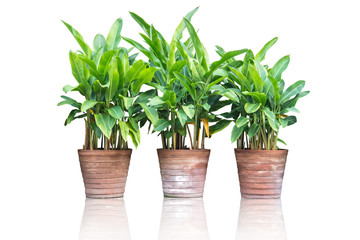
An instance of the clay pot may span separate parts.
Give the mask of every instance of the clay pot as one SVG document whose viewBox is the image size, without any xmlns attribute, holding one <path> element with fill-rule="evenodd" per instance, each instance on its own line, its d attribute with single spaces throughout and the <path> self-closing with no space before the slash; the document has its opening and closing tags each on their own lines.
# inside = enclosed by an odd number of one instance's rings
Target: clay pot
<svg viewBox="0 0 360 240">
<path fill-rule="evenodd" d="M 163 191 L 165 197 L 177 197 L 181 198 L 198 197 L 202 197 L 203 195 L 205 181 L 210 151 L 206 149 L 198 150 L 177 150 L 157 149 L 158 154 L 162 179 Z"/>
<path fill-rule="evenodd" d="M 91 198 L 114 198 L 123 197 L 125 188 L 132 150 L 78 150 L 80 163 L 85 189 L 86 197 Z"/>
<path fill-rule="evenodd" d="M 285 167 L 288 150 L 259 150 L 239 149 L 235 149 L 235 153 L 238 169 L 241 194 L 243 198 L 269 198 L 271 199 L 280 198 Z"/>
</svg>

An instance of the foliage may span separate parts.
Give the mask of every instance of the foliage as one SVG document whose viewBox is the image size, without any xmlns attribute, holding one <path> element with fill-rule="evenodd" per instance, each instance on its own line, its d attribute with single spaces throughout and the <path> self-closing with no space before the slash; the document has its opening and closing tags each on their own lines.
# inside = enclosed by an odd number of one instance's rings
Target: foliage
<svg viewBox="0 0 360 240">
<path fill-rule="evenodd" d="M 243 61 L 238 61 L 231 58 L 223 69 L 230 81 L 225 85 L 229 89 L 236 88 L 237 101 L 233 101 L 230 112 L 223 114 L 224 117 L 231 119 L 235 122 L 231 135 L 231 142 L 237 141 L 237 147 L 241 149 L 245 148 L 275 150 L 278 142 L 285 143 L 278 136 L 280 126 L 284 128 L 297 122 L 297 118 L 293 115 L 288 114 L 292 112 L 299 113 L 295 106 L 298 100 L 307 95 L 310 91 L 302 91 L 306 81 L 301 80 L 294 83 L 285 89 L 285 83 L 282 78 L 282 74 L 286 69 L 290 60 L 290 56 L 285 56 L 278 61 L 272 68 L 261 64 L 264 59 L 267 52 L 276 42 L 277 38 L 270 40 L 255 56 L 250 49 L 246 54 Z M 228 53 L 222 48 L 217 46 L 217 53 L 222 56 Z"/>
<path fill-rule="evenodd" d="M 156 66 L 158 70 L 154 75 L 153 81 L 147 84 L 157 89 L 157 94 L 145 99 L 139 103 L 144 110 L 148 118 L 153 125 L 153 130 L 160 133 L 162 140 L 163 148 L 172 149 L 183 149 L 188 147 L 185 144 L 185 137 L 188 135 L 190 142 L 190 149 L 196 149 L 205 148 L 204 143 L 206 135 L 209 138 L 211 134 L 219 131 L 228 125 L 229 121 L 220 119 L 214 112 L 225 106 L 222 101 L 218 100 L 223 96 L 235 101 L 239 101 L 233 90 L 224 88 L 222 84 L 225 77 L 216 74 L 216 70 L 220 68 L 226 61 L 238 55 L 246 52 L 246 49 L 226 53 L 221 59 L 211 64 L 209 62 L 207 52 L 190 21 L 198 8 L 196 8 L 188 13 L 175 30 L 170 44 L 166 42 L 162 35 L 156 30 L 154 26 L 147 23 L 139 16 L 134 13 L 130 13 L 136 22 L 141 26 L 145 33 L 140 35 L 148 46 L 148 49 L 132 39 L 123 37 L 123 39 L 131 44 L 148 57 L 151 66 Z M 186 41 L 182 42 L 183 33 L 186 28 L 190 36 Z M 192 135 L 188 125 L 194 125 Z M 210 126 L 210 122 L 215 122 L 215 125 Z M 200 148 L 200 139 L 202 140 Z"/>
<path fill-rule="evenodd" d="M 83 50 L 75 52 L 70 51 L 69 56 L 73 76 L 78 83 L 77 86 L 66 85 L 62 90 L 66 93 L 73 91 L 78 91 L 86 100 L 81 103 L 67 96 L 61 96 L 64 100 L 57 105 L 70 104 L 73 108 L 65 122 L 65 126 L 78 118 L 85 118 L 85 138 L 84 149 L 91 150 L 100 148 L 109 149 L 128 149 L 128 144 L 127 140 L 129 135 L 136 148 L 140 142 L 140 135 L 139 122 L 144 120 L 146 117 L 141 108 L 136 102 L 144 93 L 140 93 L 141 86 L 146 83 L 150 82 L 156 70 L 154 67 L 150 67 L 141 60 L 135 61 L 137 54 L 129 55 L 130 50 L 118 46 L 121 39 L 122 19 L 118 18 L 113 24 L 106 38 L 101 34 L 97 34 L 94 39 L 92 48 L 86 43 L 80 33 L 67 23 L 63 22 Z"/>
</svg>

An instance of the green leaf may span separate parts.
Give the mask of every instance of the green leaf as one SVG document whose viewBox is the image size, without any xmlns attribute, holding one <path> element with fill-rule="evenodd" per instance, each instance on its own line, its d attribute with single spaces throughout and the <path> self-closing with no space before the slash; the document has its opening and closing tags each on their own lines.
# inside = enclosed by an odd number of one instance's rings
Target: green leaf
<svg viewBox="0 0 360 240">
<path fill-rule="evenodd" d="M 222 119 L 223 120 L 220 120 L 213 125 L 209 127 L 210 133 L 210 135 L 212 135 L 216 133 L 221 131 L 227 127 L 231 122 L 230 120 L 226 120 Z"/>
<path fill-rule="evenodd" d="M 184 126 L 186 124 L 187 120 L 187 115 L 184 111 L 180 109 L 180 111 L 179 109 L 176 113 L 179 120 L 182 126 Z"/>
<path fill-rule="evenodd" d="M 120 132 L 122 137 L 126 142 L 127 139 L 129 134 L 129 130 L 128 126 L 125 122 L 121 121 L 118 122 L 120 128 Z"/>
<path fill-rule="evenodd" d="M 269 78 L 272 84 L 274 90 L 274 94 L 276 102 L 278 102 L 280 99 L 279 88 L 278 83 L 276 79 L 269 75 Z"/>
<path fill-rule="evenodd" d="M 260 62 L 265 59 L 265 56 L 268 50 L 275 44 L 278 39 L 276 36 L 275 38 L 274 38 L 265 44 L 263 48 L 256 54 L 255 59 L 256 61 Z"/>
<path fill-rule="evenodd" d="M 124 115 L 124 113 L 120 106 L 117 106 L 113 107 L 107 110 L 110 115 L 111 116 L 116 119 L 122 119 Z"/>
<path fill-rule="evenodd" d="M 264 82 L 267 77 L 268 74 L 267 71 L 259 62 L 255 61 L 255 63 L 254 61 L 256 70 L 259 74 L 259 75 L 263 82 Z"/>
<path fill-rule="evenodd" d="M 250 114 L 255 112 L 259 109 L 261 104 L 259 103 L 254 103 L 256 104 L 250 103 L 246 103 L 244 108 L 246 112 Z"/>
<path fill-rule="evenodd" d="M 296 82 L 290 86 L 281 94 L 280 99 L 280 104 L 286 101 L 292 97 L 293 96 L 301 92 L 301 91 L 305 85 L 305 81 L 301 80 Z"/>
<path fill-rule="evenodd" d="M 95 106 L 98 102 L 93 100 L 86 100 L 81 106 L 81 112 L 87 111 L 89 109 Z"/>
<path fill-rule="evenodd" d="M 249 122 L 249 119 L 245 117 L 241 116 L 236 120 L 236 121 L 235 123 L 238 128 L 239 128 L 245 125 Z"/>
<path fill-rule="evenodd" d="M 125 109 L 128 109 L 132 106 L 134 99 L 133 97 L 125 97 L 121 95 L 119 96 L 123 99 L 124 103 Z"/>
<path fill-rule="evenodd" d="M 99 50 L 101 48 L 105 46 L 105 41 L 106 41 L 104 36 L 101 34 L 97 34 L 94 39 L 93 43 L 93 47 L 95 52 Z"/>
<path fill-rule="evenodd" d="M 239 102 L 239 98 L 238 97 L 235 93 L 235 92 L 230 89 L 226 89 L 225 91 L 219 92 L 219 94 L 226 97 L 232 101 L 235 102 Z"/>
<path fill-rule="evenodd" d="M 267 108 L 263 108 L 265 109 L 263 110 L 265 114 L 272 129 L 276 131 L 276 132 L 279 131 L 279 124 L 275 117 L 274 113 Z"/>
<path fill-rule="evenodd" d="M 79 32 L 70 25 L 64 21 L 62 21 L 74 37 L 80 46 L 83 50 L 86 55 L 90 58 L 92 57 L 92 51 L 90 47 L 86 44 L 83 38 Z"/>
<path fill-rule="evenodd" d="M 142 72 L 145 68 L 146 66 L 142 60 L 139 60 L 135 62 L 128 71 L 125 76 L 125 83 L 129 84 L 134 80 L 140 77 Z"/>
<path fill-rule="evenodd" d="M 248 50 L 245 55 L 244 60 L 243 66 L 241 68 L 241 73 L 246 77 L 248 72 L 248 68 L 249 62 L 250 59 L 254 59 L 254 56 L 252 51 L 250 50 Z M 251 90 L 250 88 L 249 90 Z"/>
<path fill-rule="evenodd" d="M 248 132 L 248 136 L 250 139 L 257 134 L 260 128 L 260 125 L 258 124 L 251 124 L 251 125 Z"/>
<path fill-rule="evenodd" d="M 186 114 L 189 118 L 190 119 L 192 119 L 194 117 L 195 111 L 194 107 L 191 103 L 190 105 L 183 105 L 182 108 Z"/>
<path fill-rule="evenodd" d="M 242 72 L 237 69 L 230 66 L 228 66 L 230 69 L 238 78 L 233 79 L 241 86 L 243 90 L 251 91 L 251 84 L 249 80 L 242 74 Z"/>
<path fill-rule="evenodd" d="M 150 25 L 144 21 L 145 20 L 141 18 L 141 17 L 136 14 L 132 12 L 129 12 L 130 14 L 133 18 L 142 28 L 146 33 L 149 37 L 150 35 Z"/>
<path fill-rule="evenodd" d="M 101 130 L 106 137 L 109 138 L 111 137 L 112 129 L 114 127 L 116 120 L 116 119 L 107 114 L 103 113 L 104 114 L 95 114 L 95 121 L 97 125 Z"/>
<path fill-rule="evenodd" d="M 265 94 L 263 93 L 253 92 L 249 92 L 245 91 L 241 93 L 247 96 L 251 96 L 255 102 L 259 103 L 263 106 L 265 106 L 266 102 L 267 99 Z"/>
<path fill-rule="evenodd" d="M 169 126 L 170 126 L 171 122 L 169 120 L 163 119 L 159 119 L 155 122 L 154 126 L 154 130 L 156 131 L 160 131 L 158 132 L 162 131 Z"/>
<path fill-rule="evenodd" d="M 288 66 L 290 60 L 290 56 L 288 55 L 282 58 L 274 65 L 269 74 L 275 79 L 278 81 L 282 80 L 281 79 L 281 76 L 284 71 L 285 71 Z"/>
<path fill-rule="evenodd" d="M 77 54 L 71 51 L 70 50 L 69 55 L 72 71 L 73 76 L 74 76 L 78 83 L 82 83 L 88 80 L 85 77 L 84 67 L 84 63 L 82 62 Z"/>
<path fill-rule="evenodd" d="M 234 126 L 231 133 L 231 141 L 232 143 L 236 141 L 240 136 L 243 132 L 245 126 L 239 127 L 238 128 L 235 124 Z"/>
<path fill-rule="evenodd" d="M 196 98 L 195 91 L 195 87 L 191 84 L 191 80 L 185 76 L 179 73 L 175 72 L 174 73 L 174 74 L 180 81 L 192 98 L 194 99 Z"/>
<path fill-rule="evenodd" d="M 63 87 L 63 91 L 66 93 L 73 90 L 75 87 L 76 89 L 76 87 L 68 85 L 67 85 Z"/>
<path fill-rule="evenodd" d="M 119 85 L 119 76 L 117 62 L 114 58 L 110 65 L 110 68 L 108 72 L 109 78 L 109 86 L 106 90 L 105 95 L 106 102 L 109 103 L 111 102 L 118 91 Z"/>
<path fill-rule="evenodd" d="M 110 64 L 114 55 L 116 52 L 116 50 L 112 50 L 110 51 L 106 51 L 101 57 L 98 67 L 98 72 L 103 75 L 105 75 L 109 69 L 111 65 Z"/>
<path fill-rule="evenodd" d="M 277 138 L 277 141 L 285 145 L 287 145 L 287 143 L 281 139 Z"/>
<path fill-rule="evenodd" d="M 252 65 L 249 65 L 248 69 L 249 71 L 250 76 L 254 83 L 255 90 L 260 93 L 264 92 L 263 91 L 263 82 L 259 74 L 256 70 Z"/>
<path fill-rule="evenodd" d="M 150 121 L 154 124 L 158 121 L 158 118 L 159 120 L 158 114 L 155 108 L 149 107 L 147 105 L 143 103 L 139 103 L 139 105 L 143 108 L 145 113 L 146 113 L 146 115 Z"/>
<path fill-rule="evenodd" d="M 132 86 L 132 91 L 133 89 L 134 94 L 137 94 L 140 90 L 143 84 L 149 83 L 151 82 L 154 75 L 154 73 L 158 70 L 154 67 L 150 67 L 142 71 L 140 75 L 140 78 L 136 80 Z"/>
<path fill-rule="evenodd" d="M 204 110 L 208 112 L 209 111 L 211 107 L 208 103 L 205 103 L 200 105 Z"/>
<path fill-rule="evenodd" d="M 167 103 L 171 106 L 174 106 L 176 101 L 176 96 L 175 92 L 170 90 L 166 90 L 164 94 L 161 99 L 165 102 L 169 102 Z"/>
<path fill-rule="evenodd" d="M 108 35 L 106 39 L 106 49 L 109 50 L 116 50 L 119 43 L 121 39 L 121 32 L 123 24 L 123 22 L 121 18 L 118 18 L 113 24 Z"/>
<path fill-rule="evenodd" d="M 63 105 L 68 104 L 79 109 L 80 111 L 81 105 L 82 104 L 73 99 L 69 97 L 65 96 L 60 96 L 64 99 L 66 100 L 61 102 L 60 102 L 56 105 L 59 106 Z"/>
<path fill-rule="evenodd" d="M 294 124 L 298 121 L 297 120 L 296 116 L 289 116 L 284 119 L 287 121 L 287 126 L 289 126 Z"/>
<path fill-rule="evenodd" d="M 73 109 L 69 114 L 66 120 L 65 119 L 65 123 L 64 125 L 66 126 L 72 122 L 75 118 L 75 115 L 80 112 L 78 109 Z"/>
<path fill-rule="evenodd" d="M 173 72 L 177 72 L 181 70 L 186 64 L 187 63 L 186 60 L 182 60 L 175 62 L 171 67 L 170 72 L 169 70 L 169 75 L 172 76 L 173 74 Z"/>
<path fill-rule="evenodd" d="M 97 70 L 96 64 L 95 62 L 84 55 L 80 55 L 79 58 L 81 60 L 88 65 L 90 73 L 96 78 L 100 80 L 102 80 L 102 78 Z"/>
<path fill-rule="evenodd" d="M 149 101 L 149 105 L 152 106 L 160 105 L 166 102 L 160 98 L 161 97 L 156 96 L 154 97 Z"/>
</svg>

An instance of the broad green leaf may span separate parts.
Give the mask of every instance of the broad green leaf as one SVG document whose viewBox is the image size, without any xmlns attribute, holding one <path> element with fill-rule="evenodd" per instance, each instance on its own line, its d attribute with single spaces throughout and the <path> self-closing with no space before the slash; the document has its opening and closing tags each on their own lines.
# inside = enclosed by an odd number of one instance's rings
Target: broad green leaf
<svg viewBox="0 0 360 240">
<path fill-rule="evenodd" d="M 78 109 L 73 109 L 69 114 L 66 120 L 65 121 L 64 125 L 67 126 L 69 124 L 76 118 L 75 115 L 80 112 Z"/>
<path fill-rule="evenodd" d="M 97 79 L 102 80 L 102 78 L 97 70 L 96 63 L 92 60 L 88 58 L 88 57 L 84 55 L 80 55 L 79 58 L 81 60 L 88 65 L 90 73 Z"/>
<path fill-rule="evenodd" d="M 248 136 L 250 139 L 257 134 L 260 128 L 259 124 L 251 124 L 248 132 Z"/>
<path fill-rule="evenodd" d="M 239 99 L 237 95 L 230 89 L 226 89 L 225 91 L 219 92 L 219 94 L 226 97 L 232 101 L 235 102 L 239 102 Z"/>
<path fill-rule="evenodd" d="M 259 74 L 256 70 L 252 65 L 249 65 L 248 70 L 252 80 L 253 80 L 255 88 L 256 91 L 260 93 L 264 92 L 263 91 L 263 82 Z"/>
<path fill-rule="evenodd" d="M 123 99 L 124 103 L 125 109 L 129 109 L 130 107 L 131 106 L 132 106 L 134 99 L 133 97 L 125 97 L 121 95 L 119 96 Z"/>
<path fill-rule="evenodd" d="M 78 83 L 82 83 L 88 80 L 85 78 L 84 65 L 83 61 L 80 60 L 79 56 L 75 53 L 71 51 L 70 50 L 69 55 L 72 71 L 73 76 L 74 76 Z"/>
<path fill-rule="evenodd" d="M 110 65 L 110 68 L 108 72 L 109 78 L 109 86 L 106 90 L 105 95 L 106 102 L 109 103 L 111 102 L 118 91 L 119 85 L 119 75 L 118 70 L 117 63 L 116 59 L 113 59 Z"/>
<path fill-rule="evenodd" d="M 142 60 L 138 60 L 132 65 L 127 73 L 126 72 L 125 79 L 125 83 L 130 84 L 133 80 L 138 79 L 141 75 L 142 71 L 144 70 L 146 66 Z"/>
<path fill-rule="evenodd" d="M 136 48 L 152 61 L 158 66 L 160 65 L 160 63 L 158 59 L 148 50 L 139 43 L 129 38 L 123 37 L 122 37 L 124 40 L 132 45 Z"/>
<path fill-rule="evenodd" d="M 141 77 L 137 79 L 132 86 L 132 91 L 133 89 L 134 94 L 137 94 L 140 90 L 143 85 L 144 84 L 149 83 L 151 82 L 154 75 L 154 73 L 158 70 L 154 67 L 150 67 L 150 68 L 145 69 L 141 72 L 140 76 Z"/>
<path fill-rule="evenodd" d="M 94 39 L 93 43 L 93 47 L 95 52 L 102 47 L 106 46 L 105 45 L 105 37 L 103 35 L 99 34 L 97 34 Z"/>
<path fill-rule="evenodd" d="M 174 106 L 176 101 L 176 96 L 175 92 L 170 90 L 166 90 L 164 94 L 161 99 L 165 102 L 169 102 L 167 103 L 171 106 Z"/>
<path fill-rule="evenodd" d="M 169 70 L 169 75 L 172 76 L 173 74 L 171 73 L 176 72 L 182 71 L 181 70 L 186 64 L 187 63 L 186 60 L 179 60 L 181 61 L 176 61 L 171 67 L 170 72 Z"/>
<path fill-rule="evenodd" d="M 114 55 L 116 52 L 116 50 L 109 50 L 111 51 L 106 51 L 101 57 L 98 67 L 98 72 L 103 75 L 105 75 L 109 69 L 111 65 L 110 64 Z"/>
<path fill-rule="evenodd" d="M 288 66 L 290 60 L 290 56 L 288 55 L 282 58 L 274 65 L 269 74 L 275 79 L 278 81 L 282 80 L 281 79 L 282 72 L 285 71 Z"/>
<path fill-rule="evenodd" d="M 247 96 L 251 96 L 255 102 L 259 103 L 263 106 L 265 106 L 266 102 L 267 99 L 265 94 L 263 93 L 253 92 L 249 92 L 245 91 L 243 92 L 242 93 L 242 94 Z"/>
<path fill-rule="evenodd" d="M 86 81 L 85 81 L 81 83 L 78 86 L 72 90 L 73 91 L 78 91 L 81 95 L 85 96 L 86 99 L 90 99 L 92 91 L 90 84 Z"/>
<path fill-rule="evenodd" d="M 276 102 L 278 102 L 280 99 L 279 89 L 277 80 L 273 77 L 270 75 L 269 74 L 269 78 L 272 84 L 274 90 L 274 94 Z"/>
<path fill-rule="evenodd" d="M 265 109 L 263 110 L 270 125 L 272 129 L 276 131 L 276 132 L 279 131 L 279 124 L 275 117 L 274 113 L 267 108 L 263 108 Z"/>
<path fill-rule="evenodd" d="M 265 59 L 265 56 L 268 50 L 275 44 L 278 39 L 276 36 L 275 38 L 274 38 L 265 44 L 263 48 L 256 54 L 255 59 L 256 61 L 260 62 Z"/>
<path fill-rule="evenodd" d="M 119 121 L 118 123 L 120 128 L 120 132 L 123 139 L 126 141 L 129 134 L 129 130 L 128 126 L 125 122 Z"/>
<path fill-rule="evenodd" d="M 250 59 L 254 59 L 254 56 L 252 51 L 250 50 L 249 49 L 246 53 L 244 58 L 244 62 L 241 68 L 241 73 L 246 77 L 247 77 L 248 69 L 249 61 Z M 249 90 L 251 90 L 250 88 Z"/>
<path fill-rule="evenodd" d="M 255 64 L 255 68 L 262 80 L 264 82 L 267 77 L 268 73 L 266 69 L 257 61 L 254 61 Z"/>
<path fill-rule="evenodd" d="M 190 105 L 183 105 L 182 108 L 187 116 L 190 118 L 188 119 L 192 119 L 194 117 L 195 111 L 194 107 L 191 103 Z"/>
<path fill-rule="evenodd" d="M 144 21 L 145 20 L 141 18 L 141 17 L 136 14 L 132 12 L 129 12 L 130 14 L 133 18 L 142 28 L 146 33 L 149 37 L 150 35 L 150 25 Z"/>
<path fill-rule="evenodd" d="M 66 99 L 63 101 L 58 103 L 57 106 L 59 106 L 63 105 L 68 104 L 79 109 L 80 111 L 81 105 L 82 104 L 73 99 L 69 97 L 65 96 L 61 96 L 61 98 Z"/>
<path fill-rule="evenodd" d="M 230 69 L 238 78 L 233 79 L 241 86 L 243 90 L 251 91 L 251 84 L 249 80 L 242 74 L 242 72 L 237 69 L 230 66 L 229 67 Z"/>
<path fill-rule="evenodd" d="M 181 126 L 184 126 L 186 124 L 187 120 L 187 115 L 184 111 L 180 109 L 180 111 L 179 109 L 176 113 L 179 120 L 181 124 Z"/>
<path fill-rule="evenodd" d="M 109 50 L 116 50 L 119 43 L 121 39 L 121 32 L 123 24 L 123 22 L 121 18 L 118 18 L 113 24 L 108 35 L 106 39 L 106 49 Z"/>
<path fill-rule="evenodd" d="M 223 119 L 216 122 L 216 124 L 209 127 L 210 133 L 210 135 L 212 135 L 216 133 L 221 131 L 227 127 L 231 122 L 230 120 L 225 120 Z"/>
<path fill-rule="evenodd" d="M 287 121 L 287 126 L 289 126 L 294 124 L 298 121 L 297 120 L 296 116 L 289 116 L 284 119 Z"/>
<path fill-rule="evenodd" d="M 86 44 L 83 38 L 79 32 L 70 25 L 64 21 L 62 21 L 74 37 L 80 46 L 83 50 L 86 55 L 90 58 L 92 57 L 92 51 L 90 47 Z"/>
<path fill-rule="evenodd" d="M 89 109 L 95 106 L 98 102 L 93 100 L 86 100 L 81 106 L 81 112 L 87 111 Z"/>
<path fill-rule="evenodd" d="M 211 107 L 208 103 L 205 103 L 200 105 L 204 110 L 208 112 L 209 111 Z"/>
<path fill-rule="evenodd" d="M 73 90 L 75 87 L 76 89 L 76 87 L 68 85 L 67 85 L 63 87 L 63 91 L 66 93 Z"/>
<path fill-rule="evenodd" d="M 112 129 L 114 127 L 116 120 L 116 119 L 107 114 L 103 113 L 101 114 L 95 114 L 95 120 L 97 125 L 101 130 L 106 137 L 109 138 L 111 137 Z"/>
<path fill-rule="evenodd" d="M 192 98 L 194 99 L 196 98 L 195 91 L 195 87 L 191 84 L 191 80 L 185 76 L 179 73 L 175 72 L 174 71 L 174 75 L 179 79 L 182 84 L 186 89 Z"/>
<path fill-rule="evenodd" d="M 159 132 L 162 131 L 169 126 L 170 126 L 171 122 L 169 120 L 163 119 L 159 119 L 155 122 L 154 126 L 154 130 Z"/>
<path fill-rule="evenodd" d="M 277 141 L 285 145 L 287 145 L 287 143 L 281 139 L 279 138 L 277 138 Z"/>
<path fill-rule="evenodd" d="M 238 128 L 239 128 L 245 125 L 249 122 L 249 119 L 245 117 L 241 116 L 236 120 L 236 121 L 235 123 Z"/>
<path fill-rule="evenodd" d="M 234 126 L 231 133 L 231 141 L 232 143 L 236 141 L 240 136 L 243 132 L 245 126 L 239 127 L 238 128 L 235 124 Z"/>
<path fill-rule="evenodd" d="M 116 119 L 120 119 L 121 121 L 122 117 L 123 119 L 124 113 L 120 106 L 115 106 L 111 108 L 110 108 L 107 110 L 110 115 L 114 118 Z"/>
<path fill-rule="evenodd" d="M 159 97 L 157 96 L 153 97 L 149 102 L 149 106 L 153 106 L 160 105 L 166 102 Z"/>
<path fill-rule="evenodd" d="M 280 99 L 280 104 L 286 101 L 292 97 L 293 96 L 301 92 L 301 91 L 305 85 L 305 81 L 301 80 L 296 82 L 290 86 L 281 94 Z"/>
<path fill-rule="evenodd" d="M 213 81 L 209 84 L 205 90 L 207 92 L 214 86 L 217 84 L 218 84 L 224 80 L 225 78 L 225 76 L 221 77 Z"/>
<path fill-rule="evenodd" d="M 255 112 L 259 109 L 261 104 L 259 103 L 254 103 L 256 104 L 250 103 L 246 103 L 244 108 L 246 112 L 250 114 Z"/>
<path fill-rule="evenodd" d="M 159 120 L 158 114 L 155 108 L 147 106 L 147 105 L 143 103 L 139 103 L 139 105 L 143 108 L 145 113 L 146 113 L 146 115 L 150 121 L 154 124 Z"/>
<path fill-rule="evenodd" d="M 129 135 L 136 149 L 139 145 L 140 140 L 140 136 L 139 132 L 135 132 L 135 133 L 131 131 L 129 131 Z"/>
</svg>

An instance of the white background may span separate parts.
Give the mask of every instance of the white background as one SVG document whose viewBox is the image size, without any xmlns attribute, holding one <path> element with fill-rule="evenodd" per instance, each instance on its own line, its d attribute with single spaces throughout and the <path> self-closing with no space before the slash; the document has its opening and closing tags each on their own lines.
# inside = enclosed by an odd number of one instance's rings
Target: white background
<svg viewBox="0 0 360 240">
<path fill-rule="evenodd" d="M 305 90 L 311 90 L 311 94 L 299 101 L 298 107 L 301 111 L 297 124 L 281 131 L 281 138 L 287 141 L 289 152 L 283 188 L 282 202 L 283 226 L 289 240 L 304 239 L 360 239 L 360 183 L 358 150 L 360 141 L 359 120 L 359 27 L 360 19 L 357 1 L 321 1 L 317 0 L 285 1 L 276 0 L 256 1 L 89 1 L 39 1 L 14 1 L 2 1 L 0 9 L 1 102 L 0 115 L 1 136 L 0 185 L 0 239 L 91 239 L 83 236 L 89 229 L 81 225 L 85 201 L 84 192 L 76 150 L 82 146 L 84 133 L 82 121 L 75 122 L 64 128 L 63 123 L 69 111 L 67 107 L 56 107 L 65 84 L 74 84 L 67 51 L 79 49 L 76 42 L 60 20 L 63 19 L 75 27 L 90 45 L 97 32 L 106 35 L 112 23 L 119 17 L 124 19 L 123 35 L 141 41 L 137 33 L 142 30 L 131 18 L 127 11 L 134 11 L 152 24 L 169 40 L 175 28 L 186 13 L 200 4 L 200 8 L 192 20 L 213 61 L 218 59 L 213 47 L 218 44 L 229 50 L 250 48 L 257 52 L 263 44 L 275 36 L 279 36 L 279 41 L 268 53 L 265 62 L 271 65 L 284 55 L 291 54 L 291 62 L 283 77 L 289 85 L 299 79 L 306 80 Z M 200 226 L 207 226 L 207 237 L 198 239 L 240 239 L 238 231 L 240 196 L 235 160 L 229 128 L 207 141 L 207 147 L 212 149 L 208 170 L 204 199 L 205 211 L 200 209 L 200 215 L 206 214 L 206 220 L 202 219 Z M 157 239 L 160 232 L 167 230 L 160 228 L 163 201 L 161 183 L 156 151 L 162 142 L 154 135 L 147 135 L 144 128 L 141 146 L 133 152 L 124 201 L 126 206 L 127 218 L 123 227 L 129 231 L 132 239 Z M 266 231 L 266 227 L 254 224 L 255 229 Z M 126 210 L 121 201 L 121 211 Z M 104 237 L 95 239 L 113 239 Z"/>
</svg>

